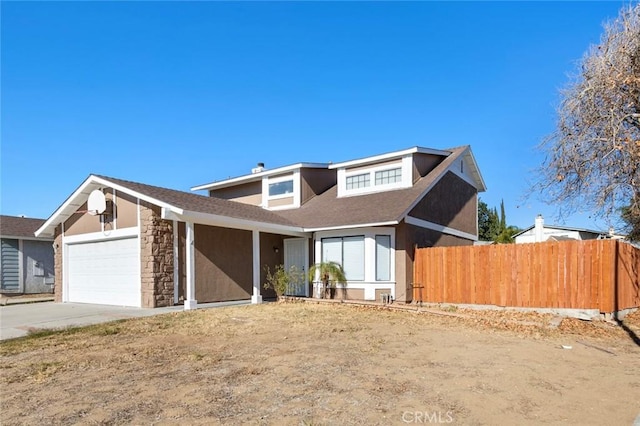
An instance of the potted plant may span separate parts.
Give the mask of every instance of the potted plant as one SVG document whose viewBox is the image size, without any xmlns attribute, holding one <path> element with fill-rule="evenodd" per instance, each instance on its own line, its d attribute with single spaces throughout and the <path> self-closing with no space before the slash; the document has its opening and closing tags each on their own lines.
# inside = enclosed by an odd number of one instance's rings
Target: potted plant
<svg viewBox="0 0 640 426">
<path fill-rule="evenodd" d="M 316 276 L 318 276 L 320 284 L 322 282 L 322 287 L 320 295 L 321 298 L 326 298 L 328 293 L 330 299 L 335 296 L 336 284 L 339 284 L 345 286 L 347 282 L 346 276 L 343 267 L 337 262 L 329 261 L 331 262 L 320 262 L 313 265 L 309 270 L 309 278 L 311 282 L 316 282 Z"/>
<path fill-rule="evenodd" d="M 275 266 L 273 273 L 268 265 L 265 265 L 266 281 L 262 286 L 266 289 L 272 289 L 275 291 L 278 301 L 282 300 L 291 283 L 299 282 L 303 275 L 295 266 L 291 266 L 287 271 L 282 264 L 280 264 Z"/>
</svg>

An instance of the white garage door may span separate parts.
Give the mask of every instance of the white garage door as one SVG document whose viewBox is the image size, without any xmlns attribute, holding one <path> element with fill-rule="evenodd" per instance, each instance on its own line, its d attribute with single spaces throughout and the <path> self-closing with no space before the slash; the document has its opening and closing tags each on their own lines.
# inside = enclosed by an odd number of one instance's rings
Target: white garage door
<svg viewBox="0 0 640 426">
<path fill-rule="evenodd" d="M 139 274 L 139 253 L 137 237 L 116 240 L 73 244 L 68 245 L 67 255 L 68 281 L 68 296 L 65 300 L 73 302 L 141 307 L 141 284 Z"/>
</svg>

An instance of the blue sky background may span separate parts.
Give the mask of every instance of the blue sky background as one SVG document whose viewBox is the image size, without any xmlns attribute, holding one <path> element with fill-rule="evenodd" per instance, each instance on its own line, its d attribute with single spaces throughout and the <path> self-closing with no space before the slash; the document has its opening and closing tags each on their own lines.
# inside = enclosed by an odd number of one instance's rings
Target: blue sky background
<svg viewBox="0 0 640 426">
<path fill-rule="evenodd" d="M 537 212 L 545 215 L 547 223 L 554 223 L 554 208 L 535 198 L 523 198 L 534 170 L 544 158 L 534 148 L 554 127 L 558 93 L 589 46 L 599 41 L 603 22 L 616 17 L 623 2 L 419 2 L 397 3 L 369 2 L 222 2 L 1 2 L 1 214 L 47 218 L 92 173 L 184 190 L 199 184 L 247 173 L 260 161 L 270 168 L 300 162 L 336 162 L 417 146 L 440 148 L 470 144 L 489 190 L 480 197 L 492 207 L 504 200 L 509 225 L 530 226 Z M 586 211 L 565 220 L 569 225 L 606 230 L 609 223 L 592 219 Z"/>
</svg>

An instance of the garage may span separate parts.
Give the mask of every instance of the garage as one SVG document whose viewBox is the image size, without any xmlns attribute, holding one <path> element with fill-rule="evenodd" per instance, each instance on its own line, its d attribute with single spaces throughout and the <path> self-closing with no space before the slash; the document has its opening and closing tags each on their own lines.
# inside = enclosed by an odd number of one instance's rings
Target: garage
<svg viewBox="0 0 640 426">
<path fill-rule="evenodd" d="M 71 302 L 140 307 L 141 303 L 140 258 L 140 251 L 137 237 L 68 244 L 66 252 L 67 278 L 67 284 L 66 301 Z"/>
</svg>

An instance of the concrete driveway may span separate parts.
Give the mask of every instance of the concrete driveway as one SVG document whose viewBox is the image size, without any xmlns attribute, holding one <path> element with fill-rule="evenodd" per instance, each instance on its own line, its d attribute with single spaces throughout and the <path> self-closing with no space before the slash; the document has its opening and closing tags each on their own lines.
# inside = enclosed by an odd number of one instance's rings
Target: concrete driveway
<svg viewBox="0 0 640 426">
<path fill-rule="evenodd" d="M 183 306 L 150 309 L 73 303 L 40 302 L 36 303 L 8 305 L 0 307 L 0 340 L 15 338 L 27 335 L 30 330 L 64 328 L 74 326 L 83 326 L 123 319 L 156 315 L 172 312 L 179 312 L 183 310 Z M 237 305 L 251 303 L 248 301 L 213 303 L 198 305 L 198 309 Z"/>
</svg>

